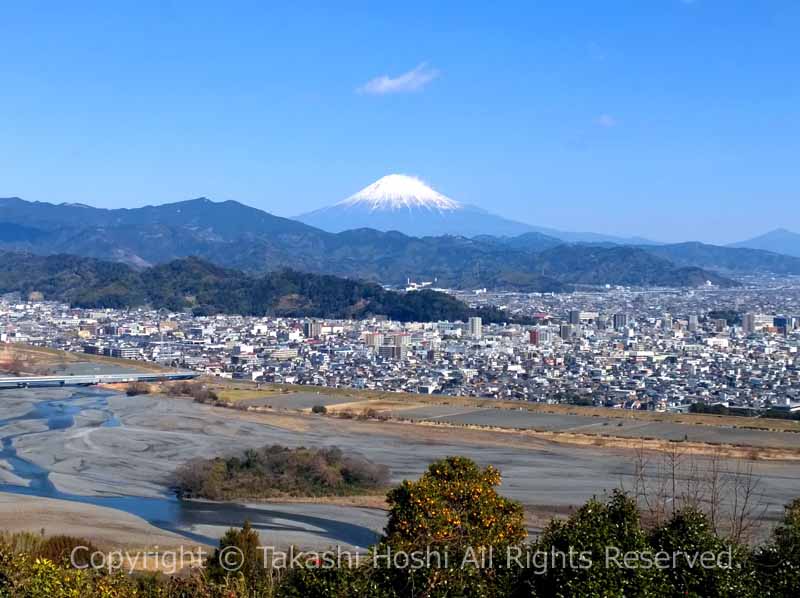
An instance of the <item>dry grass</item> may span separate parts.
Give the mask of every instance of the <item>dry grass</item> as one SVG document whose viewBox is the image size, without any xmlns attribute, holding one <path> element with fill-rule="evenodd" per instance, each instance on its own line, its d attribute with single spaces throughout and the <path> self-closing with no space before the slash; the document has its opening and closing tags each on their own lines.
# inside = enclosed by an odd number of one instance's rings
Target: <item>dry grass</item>
<svg viewBox="0 0 800 598">
<path fill-rule="evenodd" d="M 549 441 L 557 444 L 608 449 L 640 450 L 662 452 L 674 445 L 674 441 L 662 439 L 619 437 L 569 432 L 538 431 L 530 430 L 515 430 L 500 427 L 455 425 L 439 421 L 426 421 L 414 423 L 410 425 L 427 426 L 490 431 L 494 433 L 513 434 Z M 687 441 L 679 441 L 681 448 L 685 454 L 702 455 L 710 455 L 717 454 L 725 458 L 755 460 L 800 461 L 800 450 L 771 447 L 760 447 Z"/>
<path fill-rule="evenodd" d="M 356 414 L 362 413 L 368 410 L 379 411 L 393 411 L 424 406 L 422 403 L 412 403 L 404 401 L 379 399 L 365 399 L 356 401 L 325 406 L 328 413 L 336 413 L 346 411 Z M 311 408 L 302 410 L 310 412 Z"/>
<path fill-rule="evenodd" d="M 273 396 L 282 396 L 286 394 L 281 391 L 272 389 L 260 390 L 233 388 L 229 388 L 217 385 L 211 385 L 209 389 L 217 394 L 221 401 L 228 403 L 236 403 L 244 401 L 263 398 Z"/>
<path fill-rule="evenodd" d="M 637 421 L 677 423 L 718 427 L 735 427 L 771 431 L 800 432 L 800 421 L 701 414 L 684 414 L 626 410 L 601 407 L 588 407 L 568 405 L 554 405 L 541 403 L 456 396 L 385 392 L 379 391 L 295 385 L 262 385 L 262 392 L 266 393 L 266 389 L 273 388 L 283 393 L 294 392 L 318 392 L 331 396 L 343 396 L 352 398 L 354 403 L 362 401 L 386 401 L 393 405 L 392 409 L 417 407 L 428 405 L 440 405 L 461 406 L 469 408 L 488 408 L 506 410 L 524 410 L 535 413 L 562 415 L 575 415 Z"/>
<path fill-rule="evenodd" d="M 700 426 L 746 428 L 779 433 L 786 432 L 800 432 L 800 422 L 795 421 L 695 414 L 675 414 L 564 405 L 551 405 L 502 400 L 405 393 L 391 393 L 366 390 L 342 389 L 297 385 L 262 385 L 259 391 L 253 383 L 227 382 L 218 386 L 243 397 L 262 396 L 269 394 L 287 394 L 295 392 L 317 392 L 331 396 L 353 398 L 350 402 L 327 406 L 327 413 L 335 417 L 343 413 L 358 415 L 368 410 L 388 417 L 388 412 L 430 405 L 460 406 L 471 409 L 525 410 L 534 413 L 601 417 L 606 419 L 687 424 Z M 456 428 L 462 431 L 485 432 L 492 434 L 504 433 L 496 437 L 499 445 L 514 442 L 512 438 L 598 448 L 630 450 L 643 448 L 647 450 L 660 451 L 672 444 L 670 440 L 614 436 L 610 434 L 524 430 L 490 426 L 452 424 L 441 420 L 412 422 L 390 417 L 387 422 L 369 421 L 367 425 L 399 424 L 403 427 L 413 427 L 416 435 L 437 428 L 444 431 Z M 710 454 L 721 451 L 728 457 L 756 460 L 800 460 L 800 450 L 781 448 L 780 438 L 776 437 L 776 445 L 771 447 L 759 447 L 698 442 L 681 442 L 684 449 L 695 454 Z M 304 417 L 310 414 L 311 409 L 297 410 Z M 206 379 L 207 383 L 213 383 L 213 379 Z"/>
<path fill-rule="evenodd" d="M 309 431 L 312 420 L 300 415 L 285 415 L 266 410 L 235 411 L 240 419 L 287 430 L 289 431 L 301 433 Z M 219 410 L 220 414 L 226 416 L 230 416 L 230 409 L 226 407 L 211 407 L 214 411 Z M 221 413 L 224 409 L 225 413 Z"/>
</svg>

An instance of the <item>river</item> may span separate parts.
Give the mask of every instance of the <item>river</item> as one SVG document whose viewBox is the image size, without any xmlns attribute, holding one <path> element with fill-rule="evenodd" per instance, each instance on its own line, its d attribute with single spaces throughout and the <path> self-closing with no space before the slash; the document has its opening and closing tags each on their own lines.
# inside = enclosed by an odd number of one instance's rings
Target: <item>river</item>
<svg viewBox="0 0 800 598">
<path fill-rule="evenodd" d="M 177 500 L 166 491 L 162 497 L 134 496 L 99 496 L 75 494 L 62 491 L 51 481 L 49 470 L 18 454 L 16 444 L 27 437 L 54 432 L 64 432 L 75 428 L 79 419 L 90 421 L 92 427 L 123 428 L 124 424 L 115 413 L 108 399 L 119 398 L 120 394 L 102 389 L 33 389 L 14 392 L 15 398 L 27 393 L 32 401 L 31 407 L 24 413 L 0 419 L 0 458 L 14 481 L 0 484 L 0 492 L 29 495 L 71 501 L 120 510 L 137 516 L 157 527 L 183 536 L 192 541 L 213 544 L 227 527 L 239 527 L 247 519 L 263 536 L 307 538 L 307 543 L 321 547 L 339 544 L 364 548 L 375 542 L 382 515 L 378 511 L 361 523 L 350 523 L 347 519 L 364 520 L 368 510 L 324 505 L 289 504 L 279 505 L 250 505 Z M 4 411 L 4 397 L 12 391 L 0 391 L 0 416 Z"/>
</svg>

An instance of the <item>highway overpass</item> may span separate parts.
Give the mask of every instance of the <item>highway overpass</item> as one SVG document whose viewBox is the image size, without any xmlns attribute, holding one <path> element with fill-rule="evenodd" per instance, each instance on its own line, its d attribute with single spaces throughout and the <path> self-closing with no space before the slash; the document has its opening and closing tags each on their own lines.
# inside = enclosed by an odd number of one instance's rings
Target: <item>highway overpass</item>
<svg viewBox="0 0 800 598">
<path fill-rule="evenodd" d="M 113 384 L 137 382 L 152 382 L 186 380 L 198 377 L 200 373 L 189 371 L 179 371 L 177 372 L 153 373 L 135 373 L 88 375 L 39 376 L 21 377 L 0 377 L 0 389 L 16 388 L 76 386 L 89 386 L 101 384 Z"/>
</svg>

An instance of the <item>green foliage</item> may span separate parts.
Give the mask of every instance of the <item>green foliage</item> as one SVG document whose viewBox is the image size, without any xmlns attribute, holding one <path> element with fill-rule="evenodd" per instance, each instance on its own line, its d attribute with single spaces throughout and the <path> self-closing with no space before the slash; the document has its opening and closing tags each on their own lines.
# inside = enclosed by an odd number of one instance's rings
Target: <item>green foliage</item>
<svg viewBox="0 0 800 598">
<path fill-rule="evenodd" d="M 721 415 L 727 416 L 730 415 L 730 409 L 726 406 L 721 404 L 709 405 L 702 403 L 692 403 L 690 406 L 690 413 L 706 414 Z"/>
<path fill-rule="evenodd" d="M 384 537 L 374 550 L 384 585 L 391 588 L 400 596 L 503 595 L 506 590 L 504 582 L 507 578 L 505 554 L 509 548 L 521 545 L 526 535 L 522 505 L 498 495 L 496 488 L 501 482 L 500 473 L 493 467 L 480 468 L 471 460 L 461 457 L 449 457 L 433 463 L 417 482 L 405 481 L 387 494 L 390 511 Z M 393 554 L 420 552 L 431 566 L 414 569 L 401 568 L 389 557 Z M 498 561 L 488 560 L 490 555 L 497 555 Z"/>
<path fill-rule="evenodd" d="M 136 596 L 135 586 L 131 579 L 123 575 L 104 575 L 85 570 L 71 569 L 47 559 L 34 557 L 23 553 L 15 554 L 0 550 L 0 596 L 18 598 L 108 598 Z"/>
<path fill-rule="evenodd" d="M 654 550 L 677 556 L 664 571 L 671 589 L 666 595 L 676 598 L 704 598 L 712 596 L 720 598 L 744 598 L 755 595 L 756 577 L 746 549 L 718 537 L 704 514 L 694 509 L 685 509 L 678 512 L 662 526 L 652 532 L 650 542 Z M 708 555 L 707 562 L 702 562 L 703 555 Z"/>
<path fill-rule="evenodd" d="M 387 498 L 390 508 L 384 542 L 398 550 L 423 546 L 446 546 L 459 552 L 469 547 L 494 547 L 498 549 L 521 542 L 526 534 L 523 522 L 523 511 L 520 504 L 500 496 L 495 489 L 501 482 L 500 473 L 490 465 L 482 469 L 469 459 L 461 457 L 450 457 L 432 463 L 418 481 L 406 481 L 389 492 Z"/>
<path fill-rule="evenodd" d="M 612 598 L 661 596 L 666 588 L 665 579 L 659 570 L 653 568 L 618 566 L 614 560 L 607 561 L 607 557 L 617 557 L 617 552 L 607 553 L 607 547 L 614 547 L 622 554 L 645 554 L 650 550 L 646 534 L 641 528 L 638 510 L 634 501 L 620 491 L 615 491 L 606 503 L 592 498 L 567 520 L 554 520 L 547 526 L 538 542 L 531 546 L 529 553 L 533 567 L 527 567 L 522 574 L 516 594 L 554 597 L 583 597 Z"/>
<path fill-rule="evenodd" d="M 175 477 L 175 489 L 179 496 L 186 498 L 204 498 L 214 500 L 226 500 L 248 498 L 264 498 L 278 496 L 337 496 L 359 494 L 381 490 L 388 484 L 388 468 L 357 457 L 345 456 L 339 448 L 322 449 L 290 448 L 274 445 L 244 452 L 234 457 L 192 460 L 177 470 Z"/>
<path fill-rule="evenodd" d="M 238 579 L 251 595 L 271 595 L 274 584 L 270 569 L 266 566 L 264 553 L 260 550 L 261 542 L 258 534 L 246 520 L 241 529 L 229 529 L 220 540 L 219 546 L 207 562 L 206 571 L 209 579 L 213 582 L 219 583 L 228 581 L 232 578 Z"/>
<path fill-rule="evenodd" d="M 173 311 L 191 310 L 198 315 L 229 313 L 257 316 L 360 318 L 382 315 L 401 321 L 465 320 L 474 315 L 481 316 L 487 323 L 511 321 L 510 317 L 493 307 L 475 310 L 449 295 L 428 290 L 412 293 L 399 293 L 385 290 L 377 284 L 285 269 L 256 278 L 235 270 L 225 269 L 196 258 L 184 258 L 138 272 L 122 264 L 69 256 L 36 256 L 10 254 L 14 259 L 0 260 L 0 293 L 18 291 L 25 293 L 40 290 L 48 300 L 61 300 L 79 307 L 104 308 L 124 308 L 145 305 Z"/>
<path fill-rule="evenodd" d="M 276 594 L 277 598 L 343 598 L 347 597 L 370 598 L 387 598 L 398 596 L 390 589 L 385 587 L 371 565 L 367 564 L 359 567 L 323 568 L 300 568 L 292 570 L 278 588 Z"/>
<path fill-rule="evenodd" d="M 36 534 L 0 534 L 0 598 L 352 598 L 538 597 L 543 598 L 749 598 L 795 598 L 800 584 L 800 498 L 790 505 L 767 545 L 750 553 L 744 546 L 732 545 L 718 537 L 702 513 L 689 509 L 678 511 L 671 519 L 653 530 L 643 531 L 635 502 L 618 490 L 605 501 L 591 499 L 567 519 L 550 522 L 537 542 L 526 544 L 521 505 L 497 495 L 501 475 L 492 467 L 481 468 L 466 458 L 452 457 L 433 463 L 418 481 L 405 482 L 388 493 L 390 512 L 384 536 L 359 565 L 330 567 L 323 562 L 302 559 L 305 566 L 282 572 L 265 563 L 258 534 L 247 521 L 241 529 L 228 529 L 204 571 L 174 576 L 109 574 L 99 571 L 70 569 L 63 556 L 76 545 L 92 546 L 81 538 L 59 537 L 48 539 Z M 298 455 L 280 447 L 263 454 L 253 450 L 237 458 L 240 470 L 263 467 L 267 458 L 284 465 Z M 402 552 L 422 554 L 432 566 L 404 568 L 389 556 Z M 320 457 L 302 448 L 301 469 Z M 447 554 L 445 562 L 424 555 Z M 509 566 L 505 556 L 511 554 L 518 560 Z"/>
<path fill-rule="evenodd" d="M 800 588 L 800 499 L 796 499 L 786 507 L 783 520 L 775 529 L 768 544 L 755 552 L 755 560 L 758 579 L 760 583 L 761 595 L 777 598 L 795 598 Z"/>
<path fill-rule="evenodd" d="M 253 591 L 242 576 L 231 579 L 226 578 L 216 582 L 209 580 L 207 576 L 199 573 L 177 576 L 139 575 L 131 576 L 121 572 L 110 573 L 91 569 L 75 569 L 54 561 L 24 553 L 11 552 L 0 548 L 0 597 L 7 598 L 268 598 L 273 595 L 273 587 L 267 587 L 262 591 Z"/>
</svg>

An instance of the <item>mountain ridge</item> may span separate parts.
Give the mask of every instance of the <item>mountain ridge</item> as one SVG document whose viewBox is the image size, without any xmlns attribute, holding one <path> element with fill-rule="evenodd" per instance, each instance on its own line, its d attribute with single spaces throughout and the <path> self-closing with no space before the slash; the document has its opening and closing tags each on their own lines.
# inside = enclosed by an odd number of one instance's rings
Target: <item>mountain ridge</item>
<svg viewBox="0 0 800 598">
<path fill-rule="evenodd" d="M 472 316 L 479 316 L 489 323 L 517 321 L 498 309 L 473 309 L 450 295 L 430 290 L 402 293 L 385 290 L 377 284 L 361 282 L 328 275 L 311 274 L 285 269 L 256 277 L 193 257 L 175 260 L 139 272 L 121 263 L 67 255 L 37 256 L 32 254 L 0 252 L 0 293 L 42 293 L 45 300 L 60 300 L 77 307 L 94 308 L 129 308 L 148 305 L 154 308 L 175 311 L 191 311 L 199 316 L 221 313 L 260 316 L 343 318 L 362 319 L 381 314 L 402 321 L 466 320 Z"/>
<path fill-rule="evenodd" d="M 120 210 L 111 210 L 27 202 L 19 200 L 0 202 L 0 222 L 9 221 L 46 231 L 44 236 L 0 243 L 0 247 L 42 254 L 65 253 L 121 261 L 141 269 L 183 257 L 195 256 L 257 275 L 287 267 L 315 273 L 324 273 L 397 285 L 405 284 L 406 279 L 439 280 L 441 285 L 465 289 L 486 287 L 529 292 L 563 292 L 575 284 L 621 284 L 637 286 L 695 286 L 706 281 L 726 286 L 736 283 L 715 273 L 680 270 L 692 264 L 676 266 L 665 260 L 651 259 L 631 246 L 615 252 L 612 247 L 580 246 L 572 250 L 558 240 L 529 233 L 523 239 L 528 246 L 536 238 L 540 250 L 553 250 L 543 256 L 527 248 L 507 246 L 515 241 L 457 236 L 413 237 L 397 232 L 382 232 L 371 229 L 347 230 L 336 235 L 235 202 L 216 203 L 203 198 L 159 206 Z M 572 273 L 565 270 L 568 259 L 558 260 L 558 253 L 583 254 L 587 259 L 571 262 Z M 594 274 L 586 269 L 590 267 L 598 268 Z M 613 259 L 621 262 L 612 268 Z"/>
<path fill-rule="evenodd" d="M 747 240 L 728 245 L 734 248 L 744 248 L 764 250 L 796 257 L 800 257 L 800 234 L 785 228 L 777 228 Z"/>
</svg>

